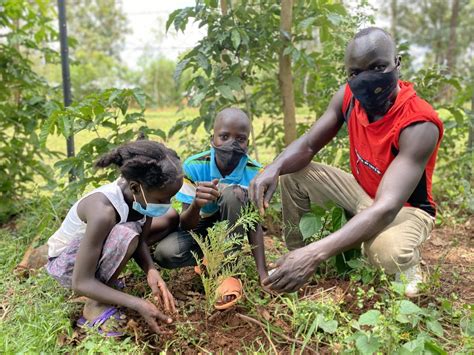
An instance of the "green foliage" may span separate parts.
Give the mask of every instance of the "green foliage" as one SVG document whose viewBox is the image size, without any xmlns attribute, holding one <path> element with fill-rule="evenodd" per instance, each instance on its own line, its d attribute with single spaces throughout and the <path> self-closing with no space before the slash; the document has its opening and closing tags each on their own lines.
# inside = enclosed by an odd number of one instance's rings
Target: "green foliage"
<svg viewBox="0 0 474 355">
<path fill-rule="evenodd" d="M 281 96 L 276 77 L 278 70 L 278 56 L 283 44 L 280 37 L 280 5 L 270 1 L 251 1 L 233 2 L 227 15 L 222 15 L 216 3 L 197 1 L 196 6 L 177 10 L 170 15 L 166 28 L 173 26 L 177 30 L 184 30 L 191 18 L 201 26 L 207 25 L 207 35 L 190 51 L 178 63 L 175 76 L 179 79 L 184 69 L 192 69 L 193 74 L 186 84 L 190 105 L 200 107 L 200 115 L 191 121 L 179 122 L 169 135 L 188 127 L 193 134 L 201 124 L 206 130 L 210 130 L 217 112 L 224 107 L 232 105 L 244 107 L 251 117 L 260 117 L 265 114 L 272 118 L 271 122 L 264 126 L 262 135 L 256 140 L 279 151 L 283 148 L 283 134 L 281 101 L 274 98 Z M 344 6 L 335 1 L 320 1 L 298 0 L 294 6 L 294 28 L 290 43 L 285 49 L 285 53 L 291 55 L 294 68 L 296 107 L 308 107 L 314 116 L 319 117 L 323 113 L 330 98 L 343 81 L 343 59 L 345 44 L 355 31 L 357 22 L 362 18 L 367 19 L 362 10 L 354 16 L 349 16 L 346 12 Z M 300 135 L 308 128 L 309 124 L 303 124 L 299 129 Z M 339 63 L 337 67 L 334 72 L 334 63 Z M 329 70 L 332 74 L 326 75 Z"/>
<path fill-rule="evenodd" d="M 473 106 L 469 109 L 467 104 L 474 95 L 474 91 L 472 83 L 473 78 L 466 80 L 456 76 L 448 75 L 439 68 L 422 69 L 411 78 L 420 97 L 433 104 L 444 124 L 444 136 L 439 150 L 433 188 L 436 199 L 439 204 L 439 217 L 448 221 L 453 218 L 462 219 L 474 211 L 474 193 L 472 189 L 472 168 L 473 154 L 472 147 L 468 146 L 469 137 L 474 126 L 474 115 Z"/>
<path fill-rule="evenodd" d="M 323 207 L 313 204 L 311 206 L 311 211 L 304 214 L 300 221 L 299 227 L 305 242 L 310 242 L 318 240 L 340 229 L 346 222 L 345 210 L 335 205 L 333 202 L 329 202 Z"/>
<path fill-rule="evenodd" d="M 173 77 L 176 67 L 176 62 L 161 56 L 156 57 L 146 51 L 139 61 L 139 70 L 133 73 L 132 81 L 146 92 L 150 100 L 147 107 L 161 107 L 180 106 L 184 96 L 184 88 L 182 82 L 175 81 Z M 183 79 L 190 74 L 188 71 L 183 73 Z"/>
<path fill-rule="evenodd" d="M 227 221 L 218 222 L 208 229 L 206 236 L 201 236 L 195 233 L 191 232 L 191 234 L 199 246 L 203 254 L 203 258 L 206 262 L 205 271 L 200 274 L 206 297 L 206 303 L 208 313 L 212 309 L 216 301 L 216 291 L 221 282 L 228 277 L 239 275 L 242 267 L 242 254 L 241 247 L 246 237 L 235 232 L 235 230 L 240 227 L 246 232 L 252 231 L 260 220 L 260 216 L 253 206 L 250 205 L 243 209 L 236 223 L 232 226 L 228 226 Z M 198 265 L 202 265 L 202 260 L 197 254 L 193 254 L 196 260 Z"/>
<path fill-rule="evenodd" d="M 66 137 L 72 134 L 76 135 L 83 131 L 94 133 L 96 137 L 80 148 L 75 157 L 70 157 L 59 161 L 54 166 L 60 170 L 60 174 L 64 176 L 72 171 L 78 179 L 67 186 L 71 193 L 71 199 L 82 193 L 87 186 L 91 183 L 95 188 L 105 181 L 111 181 L 116 178 L 116 172 L 109 170 L 99 172 L 94 169 L 94 163 L 98 157 L 115 147 L 135 139 L 141 134 L 148 136 L 155 136 L 165 139 L 166 135 L 162 130 L 148 128 L 145 124 L 144 114 L 145 104 L 145 93 L 140 89 L 108 89 L 98 93 L 89 95 L 82 100 L 64 109 L 55 111 L 50 116 L 41 131 L 42 142 L 44 145 L 49 134 L 60 134 Z M 128 112 L 132 104 L 138 105 L 139 111 Z"/>
<path fill-rule="evenodd" d="M 31 57 L 36 56 L 47 62 L 56 61 L 57 53 L 48 48 L 47 42 L 57 39 L 57 34 L 53 27 L 50 10 L 46 3 L 42 1 L 4 1 L 0 1 L 0 27 L 2 34 L 2 41 L 0 41 L 0 169 L 0 197 L 2 201 L 0 209 L 0 223 L 14 213 L 18 200 L 33 188 L 33 182 L 40 178 L 51 182 L 52 173 L 51 168 L 44 163 L 44 159 L 54 154 L 40 145 L 37 129 L 43 124 L 52 111 L 59 107 L 58 103 L 50 99 L 52 91 L 43 78 L 32 70 Z"/>
</svg>

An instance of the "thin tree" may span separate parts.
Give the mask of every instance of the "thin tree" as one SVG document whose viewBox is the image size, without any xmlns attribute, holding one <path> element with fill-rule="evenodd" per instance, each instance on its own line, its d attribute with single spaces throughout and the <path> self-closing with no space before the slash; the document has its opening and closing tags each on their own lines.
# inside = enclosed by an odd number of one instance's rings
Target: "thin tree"
<svg viewBox="0 0 474 355">
<path fill-rule="evenodd" d="M 285 145 L 288 145 L 296 139 L 296 127 L 295 104 L 292 73 L 291 62 L 291 58 L 289 54 L 285 54 L 285 50 L 291 42 L 291 33 L 293 4 L 293 0 L 281 0 L 281 7 L 280 30 L 281 39 L 283 43 L 279 57 L 279 83 L 282 99 L 282 103 L 284 119 L 284 135 Z"/>
</svg>

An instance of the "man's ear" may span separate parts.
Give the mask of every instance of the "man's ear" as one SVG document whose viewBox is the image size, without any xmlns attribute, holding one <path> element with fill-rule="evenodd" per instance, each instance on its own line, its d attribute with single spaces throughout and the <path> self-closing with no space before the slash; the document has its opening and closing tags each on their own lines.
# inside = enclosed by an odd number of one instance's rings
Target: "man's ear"
<svg viewBox="0 0 474 355">
<path fill-rule="evenodd" d="M 400 72 L 401 66 L 401 62 L 402 58 L 401 55 L 399 55 L 395 57 L 395 64 L 398 71 Z"/>
</svg>

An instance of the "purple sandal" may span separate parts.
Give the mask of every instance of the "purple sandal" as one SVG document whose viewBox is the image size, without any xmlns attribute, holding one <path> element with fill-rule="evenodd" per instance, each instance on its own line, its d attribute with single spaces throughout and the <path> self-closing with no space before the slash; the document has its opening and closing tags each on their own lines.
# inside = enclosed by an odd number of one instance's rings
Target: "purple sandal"
<svg viewBox="0 0 474 355">
<path fill-rule="evenodd" d="M 97 327 L 98 333 L 107 337 L 120 337 L 126 335 L 122 332 L 117 332 L 111 331 L 106 333 L 99 327 L 103 324 L 109 319 L 113 317 L 118 320 L 121 320 L 121 314 L 118 308 L 112 306 L 108 308 L 100 315 L 95 319 L 93 321 L 89 321 L 82 317 L 77 321 L 77 326 L 82 328 L 86 326 L 92 329 L 93 328 Z"/>
</svg>

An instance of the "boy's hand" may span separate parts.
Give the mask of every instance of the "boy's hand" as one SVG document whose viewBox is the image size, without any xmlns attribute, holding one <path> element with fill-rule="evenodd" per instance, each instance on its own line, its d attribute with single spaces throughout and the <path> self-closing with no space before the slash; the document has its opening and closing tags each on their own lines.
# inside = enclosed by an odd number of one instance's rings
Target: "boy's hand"
<svg viewBox="0 0 474 355">
<path fill-rule="evenodd" d="M 193 202 L 197 207 L 201 208 L 207 204 L 211 202 L 216 201 L 219 197 L 219 193 L 217 185 L 218 185 L 218 179 L 215 179 L 210 182 L 201 182 L 197 183 L 196 194 Z"/>
</svg>

